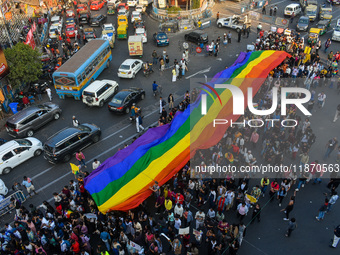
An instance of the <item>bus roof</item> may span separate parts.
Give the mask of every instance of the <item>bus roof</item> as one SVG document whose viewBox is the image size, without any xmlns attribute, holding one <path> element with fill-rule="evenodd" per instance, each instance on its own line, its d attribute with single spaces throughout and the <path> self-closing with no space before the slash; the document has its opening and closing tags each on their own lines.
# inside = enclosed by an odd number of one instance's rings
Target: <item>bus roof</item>
<svg viewBox="0 0 340 255">
<path fill-rule="evenodd" d="M 108 41 L 100 39 L 96 39 L 90 41 L 84 46 L 73 56 L 62 65 L 57 71 L 58 73 L 61 72 L 74 73 L 97 51 L 100 47 Z"/>
</svg>

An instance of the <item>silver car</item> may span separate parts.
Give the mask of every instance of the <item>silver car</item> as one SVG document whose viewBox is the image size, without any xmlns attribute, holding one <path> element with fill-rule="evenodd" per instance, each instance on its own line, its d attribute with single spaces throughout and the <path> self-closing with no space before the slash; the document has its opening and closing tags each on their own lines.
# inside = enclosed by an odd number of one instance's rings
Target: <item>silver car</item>
<svg viewBox="0 0 340 255">
<path fill-rule="evenodd" d="M 309 18 L 306 16 L 301 16 L 298 21 L 297 26 L 297 31 L 306 31 L 308 30 L 309 22 Z"/>
<path fill-rule="evenodd" d="M 9 118 L 6 123 L 6 129 L 9 135 L 15 137 L 29 137 L 33 136 L 34 132 L 39 128 L 51 121 L 59 119 L 62 111 L 58 105 L 50 102 L 47 102 L 41 105 L 31 106 L 20 111 Z"/>
</svg>

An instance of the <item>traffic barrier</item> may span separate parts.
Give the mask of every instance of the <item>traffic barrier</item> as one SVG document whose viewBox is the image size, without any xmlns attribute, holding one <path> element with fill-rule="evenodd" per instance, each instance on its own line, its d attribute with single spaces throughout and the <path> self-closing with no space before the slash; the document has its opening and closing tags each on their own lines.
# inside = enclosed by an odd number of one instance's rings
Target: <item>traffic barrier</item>
<svg viewBox="0 0 340 255">
<path fill-rule="evenodd" d="M 25 196 L 21 190 L 18 191 L 5 198 L 1 201 L 0 202 L 0 216 L 2 216 L 7 213 L 14 209 L 15 209 L 14 205 L 11 200 L 13 198 L 19 201 L 21 204 L 26 201 L 26 197 Z"/>
<path fill-rule="evenodd" d="M 211 20 L 209 19 L 205 19 L 201 20 L 195 21 L 195 26 L 196 26 L 200 29 L 202 30 L 211 26 Z"/>
</svg>

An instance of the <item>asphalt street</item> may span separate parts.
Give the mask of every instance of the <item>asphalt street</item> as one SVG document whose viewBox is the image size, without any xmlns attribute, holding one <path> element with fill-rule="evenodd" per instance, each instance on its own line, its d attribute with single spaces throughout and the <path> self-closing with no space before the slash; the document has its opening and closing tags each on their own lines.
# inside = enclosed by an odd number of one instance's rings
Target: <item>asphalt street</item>
<svg viewBox="0 0 340 255">
<path fill-rule="evenodd" d="M 263 209 L 261 222 L 250 226 L 239 254 L 336 254 L 336 250 L 332 250 L 328 246 L 333 234 L 334 227 L 339 224 L 339 217 L 340 209 L 337 203 L 332 212 L 326 215 L 325 220 L 321 222 L 314 220 L 319 208 L 323 202 L 326 180 L 322 184 L 317 186 L 308 185 L 298 193 L 296 205 L 291 216 L 297 218 L 298 227 L 288 240 L 284 235 L 288 223 L 282 220 L 284 214 L 279 212 L 279 208 L 276 202 L 266 204 L 266 198 L 259 199 Z M 130 123 L 127 115 L 117 115 L 108 111 L 107 102 L 103 108 L 95 107 L 91 108 L 82 103 L 71 98 L 60 100 L 54 92 L 53 102 L 58 103 L 63 110 L 62 117 L 58 120 L 48 124 L 37 132 L 34 136 L 44 142 L 49 137 L 64 127 L 72 125 L 72 116 L 75 115 L 81 123 L 93 123 L 99 126 L 102 131 L 101 141 L 83 150 L 88 166 L 87 170 L 91 170 L 92 161 L 96 158 L 103 162 L 125 144 L 129 144 L 136 135 L 135 125 Z M 152 84 L 154 80 L 163 87 L 163 97 L 167 98 L 169 93 L 173 93 L 176 100 L 181 100 L 190 84 L 190 79 L 183 79 L 175 83 L 171 83 L 171 70 L 159 71 L 157 66 L 154 67 L 155 72 L 146 79 L 140 71 L 134 79 L 122 79 L 117 77 L 117 69 L 122 62 L 129 57 L 127 44 L 127 40 L 117 41 L 115 47 L 112 51 L 113 59 L 109 67 L 97 79 L 109 79 L 117 81 L 121 89 L 132 87 L 142 87 L 146 92 L 146 98 L 138 104 L 143 108 L 144 119 L 143 126 L 154 126 L 158 119 L 158 99 L 152 96 Z M 53 192 L 59 192 L 73 177 L 69 163 L 53 165 L 40 156 L 28 161 L 17 167 L 10 174 L 1 177 L 9 189 L 15 181 L 22 182 L 25 175 L 32 179 L 39 194 L 25 202 L 25 207 L 30 203 L 38 205 L 45 200 L 51 200 Z M 245 51 L 247 46 L 256 40 L 256 25 L 254 24 L 249 39 L 242 38 L 241 43 L 237 43 L 237 34 L 233 31 L 232 43 L 225 47 L 221 45 L 219 57 L 210 57 L 205 54 L 190 54 L 189 59 L 189 72 L 185 75 L 194 78 L 204 78 L 204 74 L 209 78 L 234 62 L 241 51 Z M 339 99 L 339 95 L 328 88 L 323 88 L 327 96 L 325 107 L 314 112 L 311 118 L 312 128 L 318 138 L 310 153 L 310 158 L 322 160 L 320 156 L 324 153 L 326 143 L 331 137 L 339 135 L 339 123 L 332 122 Z M 171 43 L 168 47 L 157 48 L 152 40 L 152 34 L 158 31 L 158 22 L 150 18 L 147 14 L 143 14 L 146 24 L 148 41 L 144 46 L 144 52 L 143 61 L 152 61 L 151 53 L 155 49 L 159 55 L 165 49 L 170 58 L 170 63 L 181 58 L 181 50 L 180 46 L 184 41 L 184 32 L 168 35 Z M 218 8 L 222 15 L 228 15 L 232 6 L 240 3 L 226 2 L 218 3 L 214 8 L 214 16 Z M 218 29 L 213 18 L 212 27 L 205 29 L 211 40 L 223 35 L 226 29 Z M 282 15 L 284 7 L 291 1 L 271 1 L 271 5 L 277 3 L 279 10 L 278 15 Z M 336 5 L 333 9 L 333 24 L 340 15 L 340 7 Z M 339 50 L 339 43 L 333 42 L 329 50 Z M 13 214 L 3 216 L 3 222 L 12 221 Z M 108 16 L 108 23 L 112 22 L 116 25 L 116 15 Z M 10 140 L 5 130 L 0 132 L 0 137 Z M 331 36 L 331 32 L 322 36 L 322 41 Z M 334 156 L 325 163 L 335 163 L 335 155 Z M 227 218 L 233 219 L 235 215 L 227 212 Z M 129 34 L 133 35 L 133 27 L 129 25 Z M 251 185 L 259 184 L 259 180 L 252 180 Z M 100 37 L 100 29 L 96 29 L 96 35 Z M 325 60 L 325 54 L 320 51 L 321 58 Z M 249 213 L 244 222 L 248 222 L 250 218 Z M 76 163 L 75 156 L 70 163 Z M 284 200 L 283 207 L 287 202 L 288 198 Z M 321 89 L 317 88 L 315 92 L 319 93 Z M 105 9 L 98 12 L 106 13 Z M 47 100 L 46 94 L 43 100 Z"/>
</svg>

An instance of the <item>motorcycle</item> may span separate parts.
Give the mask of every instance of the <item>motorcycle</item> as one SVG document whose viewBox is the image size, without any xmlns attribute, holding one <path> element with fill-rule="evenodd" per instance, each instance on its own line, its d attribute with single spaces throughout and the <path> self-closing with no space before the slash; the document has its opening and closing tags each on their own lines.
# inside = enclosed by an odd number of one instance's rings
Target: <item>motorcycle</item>
<svg viewBox="0 0 340 255">
<path fill-rule="evenodd" d="M 143 71 L 144 77 L 148 77 L 150 74 L 154 72 L 152 68 L 152 63 L 145 63 L 143 64 L 144 68 Z"/>
</svg>

